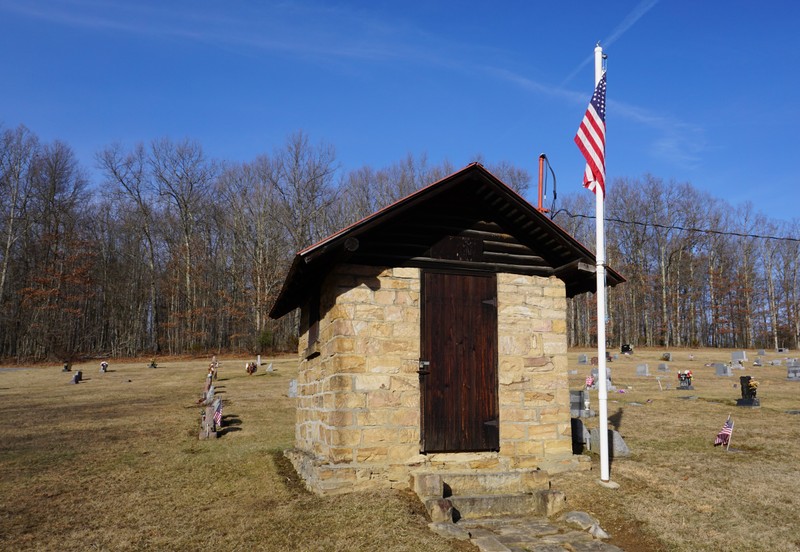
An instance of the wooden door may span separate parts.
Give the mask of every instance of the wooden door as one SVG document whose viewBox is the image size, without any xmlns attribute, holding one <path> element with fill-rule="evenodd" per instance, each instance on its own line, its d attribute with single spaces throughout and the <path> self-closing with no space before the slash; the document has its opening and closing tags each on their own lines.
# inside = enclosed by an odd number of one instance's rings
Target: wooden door
<svg viewBox="0 0 800 552">
<path fill-rule="evenodd" d="M 422 315 L 420 379 L 422 411 L 421 446 L 423 452 L 453 452 L 499 450 L 498 413 L 496 275 L 455 274 L 424 271 L 422 286 Z"/>
</svg>

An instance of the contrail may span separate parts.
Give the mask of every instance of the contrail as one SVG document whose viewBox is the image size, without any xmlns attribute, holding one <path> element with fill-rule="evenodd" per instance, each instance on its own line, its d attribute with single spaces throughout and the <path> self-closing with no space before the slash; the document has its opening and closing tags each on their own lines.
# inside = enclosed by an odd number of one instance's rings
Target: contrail
<svg viewBox="0 0 800 552">
<path fill-rule="evenodd" d="M 653 7 L 657 4 L 659 0 L 643 0 L 625 18 L 614 30 L 611 35 L 601 42 L 602 46 L 607 47 L 614 43 L 620 37 Z M 577 75 L 583 68 L 594 60 L 594 54 L 590 54 L 583 62 L 564 79 L 560 86 L 563 87 Z"/>
</svg>

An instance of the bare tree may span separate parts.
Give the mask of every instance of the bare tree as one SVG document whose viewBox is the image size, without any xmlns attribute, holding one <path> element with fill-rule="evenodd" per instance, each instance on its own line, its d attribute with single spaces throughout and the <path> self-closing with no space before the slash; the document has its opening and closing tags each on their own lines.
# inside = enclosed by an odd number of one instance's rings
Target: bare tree
<svg viewBox="0 0 800 552">
<path fill-rule="evenodd" d="M 215 166 L 206 158 L 200 145 L 187 139 L 177 143 L 164 139 L 152 142 L 150 150 L 149 163 L 159 194 L 168 200 L 169 204 L 177 210 L 177 219 L 181 230 L 182 244 L 184 299 L 183 311 L 185 318 L 183 325 L 189 345 L 194 341 L 195 322 L 194 311 L 196 304 L 192 286 L 193 260 L 193 249 L 192 242 L 198 217 L 202 216 L 201 208 L 208 193 L 215 174 Z"/>
<path fill-rule="evenodd" d="M 148 159 L 143 145 L 139 144 L 130 151 L 124 151 L 120 145 L 116 144 L 101 151 L 97 156 L 97 161 L 109 186 L 108 193 L 111 198 L 130 206 L 138 215 L 139 228 L 146 248 L 146 262 L 149 278 L 149 300 L 144 310 L 146 318 L 145 329 L 147 336 L 147 348 L 154 353 L 158 351 L 158 332 L 159 320 L 157 274 L 157 248 L 154 228 L 156 224 L 158 192 L 158 188 L 149 171 Z"/>
</svg>

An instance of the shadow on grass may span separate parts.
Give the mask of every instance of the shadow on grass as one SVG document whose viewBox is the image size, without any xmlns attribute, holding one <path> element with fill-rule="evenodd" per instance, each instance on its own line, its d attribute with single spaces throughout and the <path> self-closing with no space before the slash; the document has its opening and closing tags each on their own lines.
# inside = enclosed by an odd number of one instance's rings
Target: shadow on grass
<svg viewBox="0 0 800 552">
<path fill-rule="evenodd" d="M 301 477 L 298 475 L 289 459 L 284 454 L 284 450 L 270 450 L 268 454 L 271 456 L 277 474 L 285 486 L 290 492 L 300 495 L 310 495 L 311 493 L 306 488 Z"/>
<path fill-rule="evenodd" d="M 224 426 L 240 426 L 243 422 L 235 415 L 223 415 L 222 420 Z"/>
</svg>

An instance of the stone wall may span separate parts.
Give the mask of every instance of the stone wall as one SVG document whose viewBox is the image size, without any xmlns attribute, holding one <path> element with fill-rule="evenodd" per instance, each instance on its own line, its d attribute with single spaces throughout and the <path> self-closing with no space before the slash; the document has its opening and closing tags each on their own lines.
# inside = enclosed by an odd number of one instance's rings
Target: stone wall
<svg viewBox="0 0 800 552">
<path fill-rule="evenodd" d="M 420 455 L 420 397 L 418 371 L 420 336 L 420 270 L 409 268 L 383 268 L 341 265 L 325 280 L 320 297 L 319 339 L 315 347 L 309 348 L 307 331 L 300 336 L 299 351 L 319 353 L 300 361 L 295 449 L 287 454 L 313 491 L 325 493 L 378 487 L 409 487 L 409 473 L 422 470 L 475 470 L 491 472 L 544 469 L 553 471 L 575 468 L 579 463 L 572 457 L 566 353 L 566 302 L 564 285 L 559 279 L 498 274 L 498 323 L 500 430 L 500 452 Z"/>
<path fill-rule="evenodd" d="M 577 460 L 572 454 L 567 363 L 566 313 L 566 290 L 561 279 L 507 274 L 498 274 L 498 325 L 500 424 L 500 455 L 510 459 L 510 468 L 540 468 L 552 472 L 575 468 Z"/>
<path fill-rule="evenodd" d="M 420 428 L 419 423 L 420 402 L 417 370 L 419 357 L 420 283 L 419 270 L 406 268 L 377 268 L 341 264 L 326 280 L 321 295 L 318 356 L 301 360 L 298 382 L 296 449 L 290 457 L 312 488 L 321 492 L 342 490 L 379 485 L 408 486 L 407 466 L 419 457 Z M 300 352 L 308 349 L 308 334 L 303 333 L 299 346 Z"/>
</svg>

